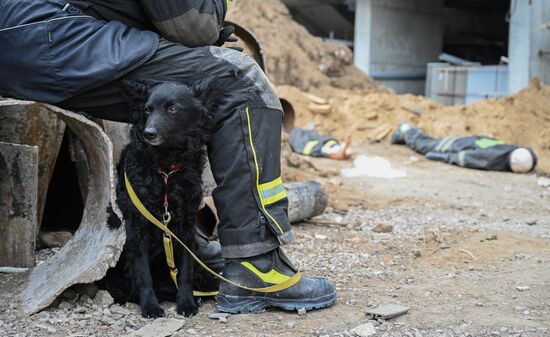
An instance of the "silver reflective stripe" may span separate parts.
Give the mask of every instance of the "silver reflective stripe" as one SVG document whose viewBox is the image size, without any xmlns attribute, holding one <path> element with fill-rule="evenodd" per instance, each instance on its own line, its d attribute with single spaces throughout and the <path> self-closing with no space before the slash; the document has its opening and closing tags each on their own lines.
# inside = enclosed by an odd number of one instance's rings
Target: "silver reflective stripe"
<svg viewBox="0 0 550 337">
<path fill-rule="evenodd" d="M 230 63 L 236 67 L 242 72 L 242 76 L 247 78 L 257 87 L 262 99 L 268 108 L 279 110 L 283 110 L 280 101 L 267 77 L 253 59 L 243 53 L 228 48 L 212 47 L 209 48 L 213 56 L 217 57 Z"/>
<path fill-rule="evenodd" d="M 454 136 L 453 137 L 449 137 L 445 145 L 442 147 L 441 152 L 442 152 L 446 153 L 451 147 L 458 138 L 459 137 Z"/>
<path fill-rule="evenodd" d="M 465 167 L 465 159 L 466 151 L 460 151 L 458 154 L 458 162 L 459 166 Z"/>
<path fill-rule="evenodd" d="M 435 148 L 434 151 L 437 152 L 444 152 L 443 149 L 444 148 L 445 148 L 448 142 L 452 140 L 453 137 L 446 137 L 442 139 Z"/>
</svg>

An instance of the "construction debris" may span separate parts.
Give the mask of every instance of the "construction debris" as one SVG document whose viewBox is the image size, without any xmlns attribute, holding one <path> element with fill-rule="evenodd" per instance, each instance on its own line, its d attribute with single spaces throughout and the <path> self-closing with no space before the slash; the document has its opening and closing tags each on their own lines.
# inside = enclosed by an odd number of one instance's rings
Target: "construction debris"
<svg viewBox="0 0 550 337">
<path fill-rule="evenodd" d="M 58 248 L 62 247 L 68 243 L 72 239 L 73 235 L 72 233 L 65 231 L 59 231 L 55 232 L 39 232 L 39 244 L 41 247 L 52 248 Z"/>
<path fill-rule="evenodd" d="M 378 224 L 374 227 L 373 227 L 372 231 L 376 233 L 391 233 L 393 230 L 393 225 L 384 223 L 379 223 L 381 224 Z"/>
<path fill-rule="evenodd" d="M 315 114 L 319 114 L 324 115 L 328 114 L 331 112 L 332 106 L 329 104 L 322 104 L 312 103 L 308 105 L 309 112 L 310 111 Z"/>
<path fill-rule="evenodd" d="M 386 320 L 400 316 L 406 314 L 410 309 L 407 307 L 395 304 L 384 304 L 373 309 L 369 309 L 366 313 L 369 318 L 375 320 L 379 319 Z"/>
<path fill-rule="evenodd" d="M 362 337 L 368 337 L 373 335 L 376 334 L 376 330 L 373 324 L 371 323 L 366 323 L 355 328 L 351 331 L 357 336 Z"/>
<path fill-rule="evenodd" d="M 168 318 L 161 318 L 155 320 L 133 333 L 126 337 L 163 337 L 172 336 L 175 332 L 179 330 L 185 326 L 185 321 L 180 319 Z"/>
<path fill-rule="evenodd" d="M 114 303 L 114 299 L 113 298 L 109 292 L 105 290 L 98 290 L 94 298 L 94 304 L 95 304 L 102 307 L 107 307 L 113 304 Z"/>
<path fill-rule="evenodd" d="M 0 267 L 0 273 L 23 273 L 29 270 L 29 268 L 25 268 L 9 267 Z"/>
</svg>

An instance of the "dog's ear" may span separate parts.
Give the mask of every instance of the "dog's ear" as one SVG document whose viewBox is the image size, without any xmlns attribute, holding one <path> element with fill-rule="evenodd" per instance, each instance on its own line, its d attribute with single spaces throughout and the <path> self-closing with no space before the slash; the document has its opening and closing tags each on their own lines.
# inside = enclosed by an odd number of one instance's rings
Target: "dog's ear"
<svg viewBox="0 0 550 337">
<path fill-rule="evenodd" d="M 195 97 L 199 99 L 208 111 L 214 111 L 219 103 L 219 102 L 223 97 L 223 92 L 225 92 L 218 87 L 217 82 L 209 80 L 204 80 L 200 81 L 197 81 L 192 85 L 191 89 Z"/>
<path fill-rule="evenodd" d="M 140 119 L 143 114 L 143 109 L 148 98 L 151 88 L 158 83 L 150 80 L 141 79 L 137 80 L 122 79 L 118 81 L 124 97 L 127 103 L 129 108 L 132 113 L 132 121 L 136 121 Z"/>
</svg>

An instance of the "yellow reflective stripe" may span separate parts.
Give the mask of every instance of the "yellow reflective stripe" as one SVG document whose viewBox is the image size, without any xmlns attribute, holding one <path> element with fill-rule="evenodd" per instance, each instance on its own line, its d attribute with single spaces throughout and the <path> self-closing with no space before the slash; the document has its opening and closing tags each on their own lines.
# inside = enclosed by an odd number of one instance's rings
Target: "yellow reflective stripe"
<svg viewBox="0 0 550 337">
<path fill-rule="evenodd" d="M 482 149 L 484 149 L 489 148 L 494 146 L 499 145 L 505 144 L 505 142 L 501 140 L 486 138 L 481 138 L 475 141 L 475 145 Z"/>
<path fill-rule="evenodd" d="M 280 177 L 272 181 L 259 185 L 260 195 L 263 201 L 263 204 L 266 205 L 272 204 L 286 197 L 286 191 L 283 185 L 282 179 Z"/>
<path fill-rule="evenodd" d="M 263 199 L 265 205 L 267 205 L 272 204 L 285 198 L 286 198 L 287 195 L 286 190 L 284 190 L 278 193 L 273 196 L 266 198 Z"/>
<path fill-rule="evenodd" d="M 277 271 L 278 270 L 272 269 L 266 273 L 262 272 L 250 263 L 248 262 L 242 262 L 240 263 L 261 279 L 264 283 L 277 284 L 288 281 L 290 277 Z"/>
<path fill-rule="evenodd" d="M 231 4 L 232 0 L 226 0 L 227 6 L 227 10 L 228 10 Z"/>
<path fill-rule="evenodd" d="M 273 222 L 279 230 L 282 235 L 284 232 L 278 223 L 269 213 L 265 207 L 265 204 L 260 190 L 259 177 L 259 167 L 256 153 L 253 141 L 249 111 L 248 107 L 245 109 L 247 120 L 249 136 L 249 140 L 254 160 L 256 172 L 256 185 L 258 196 L 260 199 L 261 205 L 264 212 Z"/>
<path fill-rule="evenodd" d="M 330 140 L 326 142 L 323 146 L 323 147 L 327 147 L 329 148 L 333 146 L 338 144 L 339 143 L 335 140 Z"/>
<path fill-rule="evenodd" d="M 313 149 L 319 142 L 320 141 L 309 141 L 304 148 L 302 152 L 305 155 L 310 155 L 312 153 Z"/>
<path fill-rule="evenodd" d="M 186 245 L 166 226 L 151 214 L 142 203 L 133 188 L 125 171 L 124 175 L 126 188 L 132 202 L 141 214 L 149 221 L 178 242 L 201 267 L 215 277 L 225 282 L 242 289 L 248 290 L 253 292 L 268 293 L 276 292 L 290 288 L 301 280 L 301 273 L 299 272 L 286 281 L 275 285 L 263 288 L 251 288 L 241 285 L 222 276 L 211 269 L 195 255 L 191 249 Z"/>
<path fill-rule="evenodd" d="M 280 177 L 270 182 L 259 185 L 260 192 L 261 191 L 265 191 L 273 188 L 279 186 L 277 185 L 282 185 L 282 178 Z"/>
</svg>

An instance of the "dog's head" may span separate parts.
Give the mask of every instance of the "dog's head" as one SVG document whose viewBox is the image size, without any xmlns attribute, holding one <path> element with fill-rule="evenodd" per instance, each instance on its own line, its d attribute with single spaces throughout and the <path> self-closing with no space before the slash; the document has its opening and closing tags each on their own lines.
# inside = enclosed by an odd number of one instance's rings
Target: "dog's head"
<svg viewBox="0 0 550 337">
<path fill-rule="evenodd" d="M 208 111 L 196 93 L 186 85 L 170 82 L 161 82 L 157 83 L 132 81 L 124 83 L 126 87 L 131 86 L 131 91 L 126 88 L 126 92 L 133 103 L 133 122 L 135 131 L 143 141 L 153 146 L 170 148 L 180 146 L 192 137 L 204 140 L 210 123 L 211 117 Z"/>
</svg>

